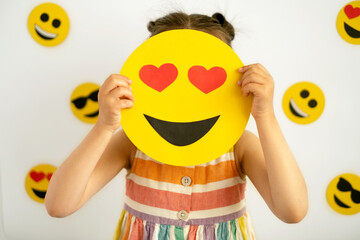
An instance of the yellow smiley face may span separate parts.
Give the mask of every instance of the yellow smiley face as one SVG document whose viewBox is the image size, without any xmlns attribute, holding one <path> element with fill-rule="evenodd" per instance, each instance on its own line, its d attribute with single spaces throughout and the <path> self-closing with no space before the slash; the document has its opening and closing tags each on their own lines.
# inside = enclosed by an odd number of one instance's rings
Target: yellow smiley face
<svg viewBox="0 0 360 240">
<path fill-rule="evenodd" d="M 341 9 L 337 17 L 336 25 L 338 33 L 343 39 L 349 43 L 354 44 L 360 44 L 360 1 L 354 1 L 349 3 Z"/>
<path fill-rule="evenodd" d="M 69 31 L 70 24 L 69 19 L 65 11 L 59 6 L 55 4 L 51 3 L 44 3 L 34 8 L 30 14 L 28 20 L 28 29 L 31 35 L 35 41 L 42 45 L 47 46 L 55 46 L 59 44 L 64 41 Z"/>
<path fill-rule="evenodd" d="M 300 82 L 290 87 L 285 93 L 283 99 L 282 104 L 284 112 L 289 119 L 296 123 L 301 124 L 308 124 L 313 122 L 318 119 L 321 115 L 324 109 L 325 105 L 325 97 L 323 93 L 319 87 L 312 83 L 308 82 Z"/>
<path fill-rule="evenodd" d="M 181 166 L 197 165 L 213 160 L 232 148 L 243 132 L 249 117 L 251 105 L 251 97 L 243 97 L 241 90 L 237 85 L 237 81 L 241 78 L 241 74 L 237 71 L 243 65 L 240 59 L 230 47 L 214 36 L 196 30 L 172 30 L 157 35 L 147 40 L 132 53 L 123 66 L 121 73 L 133 81 L 132 87 L 135 100 L 133 108 L 122 110 L 121 124 L 129 139 L 141 150 L 151 157 L 164 163 Z"/>
<path fill-rule="evenodd" d="M 85 83 L 78 86 L 73 92 L 71 96 L 70 103 L 71 109 L 74 115 L 80 120 L 86 123 L 93 124 L 97 122 L 98 117 L 99 113 L 98 98 L 98 93 L 100 86 L 94 83 Z"/>
<path fill-rule="evenodd" d="M 326 195 L 327 201 L 331 208 L 337 212 L 341 214 L 348 215 L 352 215 L 360 212 L 360 177 L 354 174 L 348 173 L 346 174 L 342 174 L 333 179 L 330 183 L 327 189 Z"/>
<path fill-rule="evenodd" d="M 57 168 L 53 166 L 48 164 L 42 164 L 34 167 L 29 171 L 25 179 L 25 187 L 26 191 L 30 198 L 40 203 L 44 203 L 45 196 L 48 188 L 49 182 L 52 176 L 56 169 Z"/>
</svg>

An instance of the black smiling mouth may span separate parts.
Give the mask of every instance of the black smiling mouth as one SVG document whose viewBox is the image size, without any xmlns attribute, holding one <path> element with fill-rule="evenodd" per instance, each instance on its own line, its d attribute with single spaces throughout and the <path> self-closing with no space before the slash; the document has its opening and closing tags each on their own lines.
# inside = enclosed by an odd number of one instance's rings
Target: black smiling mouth
<svg viewBox="0 0 360 240">
<path fill-rule="evenodd" d="M 336 195 L 334 195 L 334 199 L 337 205 L 344 208 L 351 208 L 349 206 L 345 204 L 336 197 Z"/>
<path fill-rule="evenodd" d="M 360 38 L 360 31 L 357 30 L 353 28 L 344 22 L 344 28 L 346 32 L 350 37 L 355 38 Z"/>
<path fill-rule="evenodd" d="M 300 118 L 304 118 L 309 116 L 305 113 L 298 107 L 293 99 L 291 99 L 289 103 L 289 107 L 291 112 L 292 112 L 292 114 Z"/>
<path fill-rule="evenodd" d="M 42 199 L 44 199 L 46 194 L 46 191 L 41 191 L 33 189 L 32 190 L 36 196 Z"/>
<path fill-rule="evenodd" d="M 197 141 L 205 135 L 214 125 L 217 121 L 221 115 L 203 120 L 191 122 L 171 122 L 157 119 L 144 114 L 145 117 L 150 124 L 157 133 L 168 142 L 176 146 L 186 146 L 191 144 Z"/>
<path fill-rule="evenodd" d="M 35 24 L 34 28 L 39 37 L 40 37 L 45 40 L 54 40 L 52 39 L 56 38 L 57 34 L 55 34 L 47 32 L 41 28 L 36 24 Z"/>
<path fill-rule="evenodd" d="M 99 113 L 99 111 L 96 111 L 95 113 L 84 115 L 87 117 L 94 118 L 92 117 L 97 117 Z"/>
</svg>

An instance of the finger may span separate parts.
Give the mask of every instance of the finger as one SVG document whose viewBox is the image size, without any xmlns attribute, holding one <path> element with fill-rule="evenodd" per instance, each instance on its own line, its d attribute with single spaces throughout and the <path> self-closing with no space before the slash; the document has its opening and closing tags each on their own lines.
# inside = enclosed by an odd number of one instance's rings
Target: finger
<svg viewBox="0 0 360 240">
<path fill-rule="evenodd" d="M 262 85 L 265 85 L 266 83 L 266 78 L 256 73 L 254 73 L 252 74 L 247 76 L 241 80 L 239 84 L 242 87 L 240 88 L 244 88 L 244 86 L 250 83 L 254 83 Z"/>
<path fill-rule="evenodd" d="M 267 75 L 261 71 L 259 71 L 252 69 L 250 69 L 246 71 L 241 78 L 238 83 L 238 85 L 242 86 L 246 80 L 251 79 L 256 82 L 263 83 L 265 83 L 268 76 L 269 75 Z"/>
<path fill-rule="evenodd" d="M 134 97 L 132 92 L 127 88 L 124 88 L 120 87 L 115 89 L 109 94 L 112 96 L 112 97 L 118 100 L 121 99 L 128 99 L 132 101 L 134 101 Z"/>
<path fill-rule="evenodd" d="M 116 105 L 116 107 L 118 107 L 120 109 L 125 109 L 132 108 L 134 104 L 133 101 L 126 99 L 122 99 L 124 100 L 120 100 Z"/>
<path fill-rule="evenodd" d="M 104 94 L 105 93 L 109 93 L 114 89 L 118 87 L 124 87 L 129 88 L 132 81 L 124 76 L 122 75 L 112 75 L 104 82 L 103 87 Z"/>
<path fill-rule="evenodd" d="M 250 84 L 246 84 L 242 89 L 244 97 L 245 96 L 249 96 L 251 93 L 255 95 L 259 95 L 257 94 L 261 91 L 262 85 L 255 83 L 248 83 Z"/>
<path fill-rule="evenodd" d="M 241 72 L 243 73 L 249 70 L 250 69 L 256 69 L 268 74 L 268 72 L 266 68 L 261 64 L 259 63 L 254 63 L 256 64 L 252 64 L 246 65 L 238 69 L 240 73 Z"/>
</svg>

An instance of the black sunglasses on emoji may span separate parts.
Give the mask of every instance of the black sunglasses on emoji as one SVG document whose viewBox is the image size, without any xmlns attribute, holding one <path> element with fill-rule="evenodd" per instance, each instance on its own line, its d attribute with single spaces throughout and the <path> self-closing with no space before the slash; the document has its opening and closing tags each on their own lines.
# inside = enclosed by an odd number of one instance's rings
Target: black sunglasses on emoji
<svg viewBox="0 0 360 240">
<path fill-rule="evenodd" d="M 86 97 L 80 97 L 73 100 L 72 101 L 72 102 L 75 106 L 76 108 L 81 109 L 86 105 L 87 99 L 89 99 L 95 102 L 98 102 L 98 94 L 99 90 L 96 90 L 91 93 Z"/>
<path fill-rule="evenodd" d="M 348 181 L 341 177 L 340 177 L 339 181 L 337 185 L 338 190 L 339 190 L 343 192 L 351 191 L 351 198 L 353 202 L 359 204 L 360 202 L 360 191 L 355 190 Z"/>
</svg>

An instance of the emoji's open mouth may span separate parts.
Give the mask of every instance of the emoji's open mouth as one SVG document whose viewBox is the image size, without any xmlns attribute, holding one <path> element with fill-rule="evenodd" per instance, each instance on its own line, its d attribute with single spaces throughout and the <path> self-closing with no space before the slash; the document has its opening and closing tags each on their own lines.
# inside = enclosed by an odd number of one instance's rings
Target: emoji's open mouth
<svg viewBox="0 0 360 240">
<path fill-rule="evenodd" d="M 344 28 L 346 32 L 350 37 L 355 38 L 360 38 L 360 31 L 357 30 L 353 28 L 344 22 Z"/>
<path fill-rule="evenodd" d="M 99 111 L 96 111 L 95 113 L 84 115 L 87 117 L 97 117 L 99 113 Z"/>
<path fill-rule="evenodd" d="M 302 118 L 308 117 L 309 115 L 304 112 L 298 107 L 293 99 L 290 99 L 290 101 L 289 106 L 292 113 L 296 116 Z"/>
<path fill-rule="evenodd" d="M 184 146 L 189 145 L 197 141 L 205 135 L 214 125 L 217 121 L 221 115 L 215 117 L 199 121 L 191 122 L 171 122 L 157 119 L 144 114 L 145 117 L 150 124 L 158 134 L 168 142 L 176 146 Z"/>
<path fill-rule="evenodd" d="M 35 30 L 40 37 L 46 40 L 51 40 L 57 37 L 57 34 L 51 33 L 48 32 L 39 27 L 36 23 L 35 26 Z"/>
<path fill-rule="evenodd" d="M 46 191 L 40 191 L 33 189 L 32 189 L 35 195 L 39 197 L 40 198 L 44 199 L 46 194 Z"/>
<path fill-rule="evenodd" d="M 351 208 L 349 206 L 345 204 L 336 197 L 336 195 L 334 195 L 334 199 L 338 206 L 345 208 Z"/>
</svg>

